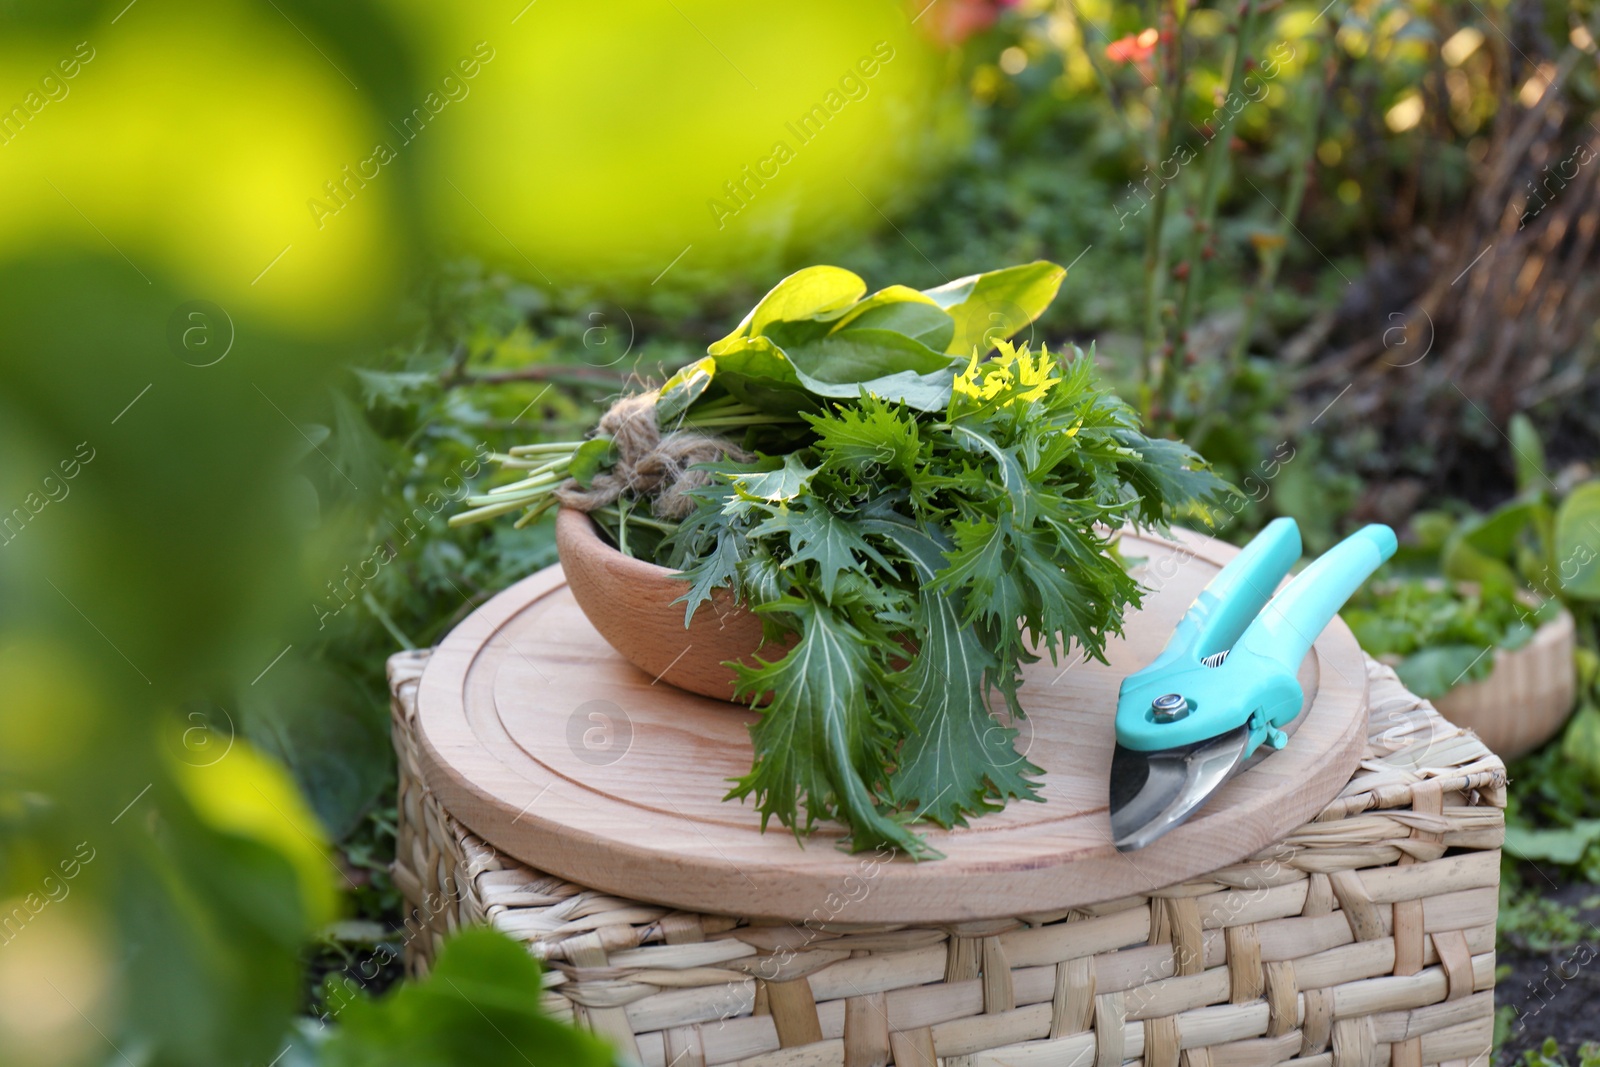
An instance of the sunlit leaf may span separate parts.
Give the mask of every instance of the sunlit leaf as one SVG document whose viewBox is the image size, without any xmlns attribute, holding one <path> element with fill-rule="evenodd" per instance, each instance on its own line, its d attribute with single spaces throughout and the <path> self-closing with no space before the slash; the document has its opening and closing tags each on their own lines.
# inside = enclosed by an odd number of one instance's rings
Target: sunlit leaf
<svg viewBox="0 0 1600 1067">
<path fill-rule="evenodd" d="M 771 323 L 804 319 L 845 308 L 856 302 L 866 291 L 866 286 L 860 277 L 845 269 L 831 266 L 811 266 L 787 276 L 764 296 L 734 331 L 711 346 L 711 355 L 720 355 L 741 338 L 760 336 Z"/>
<path fill-rule="evenodd" d="M 236 738 L 225 756 L 213 763 L 195 763 L 177 759 L 168 761 L 176 781 L 201 819 L 214 828 L 264 843 L 290 858 L 298 875 L 304 911 L 315 925 L 331 921 L 336 914 L 339 898 L 335 883 L 338 873 L 328 854 L 327 837 L 286 771 L 279 765 L 257 753 L 251 744 Z"/>
<path fill-rule="evenodd" d="M 925 292 L 952 316 L 957 326 L 945 350 L 950 353 L 967 356 L 976 348 L 981 353 L 993 348 L 997 341 L 1009 338 L 1036 319 L 1053 301 L 1066 274 L 1065 269 L 1053 263 L 1038 261 L 1032 263 L 961 278 Z"/>
</svg>

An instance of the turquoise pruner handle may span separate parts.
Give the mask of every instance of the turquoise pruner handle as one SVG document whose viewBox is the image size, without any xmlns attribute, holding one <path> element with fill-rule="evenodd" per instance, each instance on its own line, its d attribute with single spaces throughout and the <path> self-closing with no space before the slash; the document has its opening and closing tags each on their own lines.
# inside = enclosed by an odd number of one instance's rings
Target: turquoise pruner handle
<svg viewBox="0 0 1600 1067">
<path fill-rule="evenodd" d="M 1182 643 L 1200 658 L 1232 648 L 1270 599 L 1279 584 L 1301 555 L 1302 547 L 1297 524 L 1292 518 L 1278 518 L 1269 523 L 1202 591 L 1176 630 L 1170 644 Z"/>
<path fill-rule="evenodd" d="M 1300 714 L 1304 702 L 1297 671 L 1318 636 L 1357 588 L 1396 550 L 1396 537 L 1388 527 L 1374 524 L 1357 532 L 1310 565 L 1273 598 L 1272 592 L 1301 551 L 1298 530 L 1292 519 L 1279 519 L 1270 524 L 1202 590 L 1157 659 L 1123 680 L 1118 699 L 1116 732 L 1118 744 L 1137 751 L 1165 750 L 1206 742 L 1246 725 L 1250 728 L 1246 757 L 1264 742 L 1281 748 L 1288 738 L 1283 729 Z M 1177 700 L 1182 706 L 1176 712 L 1156 702 Z"/>
<path fill-rule="evenodd" d="M 1193 665 L 1207 656 L 1230 649 L 1256 617 L 1302 552 L 1297 524 L 1290 517 L 1273 520 L 1228 563 L 1202 590 L 1179 621 L 1159 656 L 1139 672 L 1140 676 L 1155 675 Z"/>
<path fill-rule="evenodd" d="M 1312 643 L 1354 593 L 1378 567 L 1396 552 L 1397 538 L 1390 527 L 1374 523 L 1361 529 L 1312 563 L 1265 606 L 1237 643 L 1237 650 L 1276 661 L 1293 675 L 1312 647 Z"/>
</svg>

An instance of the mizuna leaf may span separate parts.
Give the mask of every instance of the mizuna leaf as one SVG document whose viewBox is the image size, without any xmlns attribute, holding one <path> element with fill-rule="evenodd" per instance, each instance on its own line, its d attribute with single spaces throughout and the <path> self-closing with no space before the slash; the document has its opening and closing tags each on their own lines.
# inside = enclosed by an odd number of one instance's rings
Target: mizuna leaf
<svg viewBox="0 0 1600 1067">
<path fill-rule="evenodd" d="M 955 546 L 946 553 L 946 564 L 937 577 L 936 586 L 945 589 L 966 587 L 974 599 L 981 602 L 994 598 L 999 584 L 1011 570 L 1008 561 L 1007 540 L 1000 522 L 981 519 L 972 521 L 957 521 L 950 527 Z"/>
<path fill-rule="evenodd" d="M 845 571 L 866 572 L 866 562 L 873 562 L 887 570 L 891 568 L 890 563 L 849 524 L 818 502 L 814 501 L 801 508 L 778 508 L 751 532 L 752 537 L 783 535 L 787 540 L 789 555 L 785 567 L 809 561 L 814 562 L 818 569 L 818 579 L 823 598 L 832 603 L 838 575 Z"/>
<path fill-rule="evenodd" d="M 689 589 L 676 601 L 685 603 L 685 628 L 689 626 L 697 607 L 710 600 L 713 591 L 719 588 L 731 588 L 737 595 L 740 567 L 745 557 L 743 539 L 733 529 L 725 528 L 718 532 L 714 549 L 697 559 L 692 565 L 681 572 L 681 577 L 689 583 Z"/>
<path fill-rule="evenodd" d="M 872 708 L 883 696 L 882 668 L 869 653 L 869 640 L 839 609 L 788 598 L 767 607 L 792 613 L 800 619 L 800 639 L 779 661 L 756 660 L 757 667 L 737 666 L 739 697 L 752 701 L 771 697 L 750 729 L 756 759 L 751 770 L 727 795 L 731 799 L 753 795 L 762 813 L 763 828 L 771 816 L 798 832 L 833 814 L 851 828 L 851 846 L 856 852 L 888 843 L 914 856 L 935 855 L 922 840 L 879 811 L 876 790 L 893 736 Z"/>
<path fill-rule="evenodd" d="M 730 481 L 742 497 L 768 502 L 782 502 L 792 500 L 805 492 L 815 471 L 804 462 L 798 454 L 792 453 L 783 458 L 782 465 L 774 470 L 745 473 L 730 476 Z"/>
<path fill-rule="evenodd" d="M 968 446 L 983 450 L 994 460 L 1003 486 L 1012 503 L 1014 519 L 1021 526 L 1026 526 L 1032 522 L 1032 504 L 1027 475 L 1016 455 L 1000 446 L 986 434 L 964 425 L 956 425 L 953 429 L 954 434 Z"/>
<path fill-rule="evenodd" d="M 912 472 L 922 451 L 922 445 L 915 419 L 880 399 L 869 396 L 861 399 L 857 405 L 836 407 L 823 416 L 812 416 L 808 420 L 818 436 L 817 451 L 824 467 L 857 473 L 869 473 L 875 467 L 891 467 L 908 474 Z"/>
<path fill-rule="evenodd" d="M 1001 665 L 983 644 L 972 626 L 962 624 L 960 598 L 930 588 L 943 562 L 943 551 L 934 539 L 921 531 L 882 519 L 861 522 L 862 532 L 879 536 L 896 547 L 917 572 L 922 589 L 915 601 L 915 633 L 920 646 L 910 664 L 896 678 L 904 687 L 915 731 L 905 739 L 888 786 L 897 804 L 911 806 L 914 817 L 927 818 L 945 827 L 964 825 L 966 816 L 998 810 L 1011 798 L 1038 799 L 1036 785 L 1028 778 L 1044 773 L 1014 750 L 1016 730 L 1000 725 L 989 710 L 984 695 L 986 681 Z"/>
<path fill-rule="evenodd" d="M 1183 502 L 1219 499 L 1232 488 L 1209 469 L 1191 448 L 1179 441 L 1147 437 L 1135 430 L 1115 430 L 1111 436 L 1125 447 L 1137 453 L 1137 458 L 1129 457 L 1118 463 L 1118 471 L 1138 496 L 1140 521 L 1153 524 L 1162 522 L 1173 505 Z"/>
</svg>

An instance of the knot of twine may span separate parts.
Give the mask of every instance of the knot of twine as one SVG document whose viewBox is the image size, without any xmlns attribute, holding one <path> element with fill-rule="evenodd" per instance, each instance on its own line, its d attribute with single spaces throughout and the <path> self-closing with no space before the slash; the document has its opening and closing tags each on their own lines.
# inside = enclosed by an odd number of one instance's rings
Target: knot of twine
<svg viewBox="0 0 1600 1067">
<path fill-rule="evenodd" d="M 680 428 L 663 435 L 657 422 L 656 407 L 660 392 L 654 391 L 618 399 L 598 422 L 598 433 L 612 437 L 618 460 L 610 470 L 596 474 L 587 490 L 571 479 L 554 490 L 561 504 L 587 513 L 614 503 L 625 491 L 651 497 L 654 515 L 670 520 L 682 520 L 694 510 L 695 502 L 688 491 L 711 484 L 711 473 L 689 468 L 727 458 L 747 463 L 755 457 L 724 438 Z"/>
</svg>

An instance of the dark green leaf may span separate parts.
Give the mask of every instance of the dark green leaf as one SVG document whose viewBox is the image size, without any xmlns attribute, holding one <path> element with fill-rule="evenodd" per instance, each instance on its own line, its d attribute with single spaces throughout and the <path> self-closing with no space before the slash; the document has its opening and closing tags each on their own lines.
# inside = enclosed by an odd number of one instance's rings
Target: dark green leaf
<svg viewBox="0 0 1600 1067">
<path fill-rule="evenodd" d="M 824 338 L 785 350 L 796 369 L 804 376 L 831 385 L 857 386 L 898 373 L 907 372 L 919 375 L 948 371 L 953 363 L 950 357 L 911 338 L 887 329 L 852 328 L 831 334 Z M 859 392 L 853 388 L 847 395 L 854 396 Z"/>
<path fill-rule="evenodd" d="M 950 315 L 925 295 L 904 287 L 895 287 L 876 294 L 860 304 L 834 326 L 834 331 L 871 329 L 889 331 L 904 335 L 937 352 L 945 352 L 955 333 L 955 321 Z M 890 299 L 891 294 L 899 299 Z"/>
<path fill-rule="evenodd" d="M 1452 579 L 1477 583 L 1489 591 L 1507 595 L 1520 584 L 1512 567 L 1519 541 L 1535 522 L 1544 507 L 1541 501 L 1517 499 L 1504 505 L 1487 515 L 1466 521 L 1447 542 L 1441 556 L 1441 564 L 1446 575 Z"/>
<path fill-rule="evenodd" d="M 801 371 L 774 342 L 764 337 L 738 341 L 712 360 L 715 381 L 739 399 L 761 410 L 789 415 L 819 409 L 823 398 L 854 399 L 863 391 L 922 410 L 941 410 L 947 405 L 955 367 L 925 372 L 909 368 L 925 357 L 893 346 L 877 350 L 873 365 L 862 368 L 862 376 L 846 382 L 826 382 Z"/>
<path fill-rule="evenodd" d="M 729 794 L 730 799 L 754 795 L 763 813 L 763 827 L 772 815 L 797 831 L 834 812 L 851 827 L 851 845 L 856 852 L 888 843 L 914 856 L 928 856 L 932 851 L 898 821 L 881 814 L 876 793 L 893 734 L 872 707 L 884 698 L 882 668 L 870 653 L 870 639 L 835 608 L 786 599 L 767 607 L 796 614 L 801 622 L 800 640 L 780 659 L 771 663 L 756 658 L 757 667 L 737 666 L 739 696 L 752 701 L 771 696 L 751 731 L 756 762 Z"/>
<path fill-rule="evenodd" d="M 1482 646 L 1462 645 L 1443 645 L 1427 648 L 1405 658 L 1396 668 L 1396 673 L 1407 688 L 1419 696 L 1431 700 L 1441 697 L 1456 685 L 1486 676 L 1494 661 L 1493 650 Z"/>
<path fill-rule="evenodd" d="M 541 1009 L 542 983 L 540 967 L 525 946 L 488 927 L 468 928 L 447 941 L 426 979 L 406 983 L 380 1001 L 354 1000 L 340 1016 L 341 1025 L 324 1049 L 327 1067 L 476 1067 L 483 1064 L 526 1064 L 532 1067 L 614 1067 L 615 1053 L 595 1035 L 555 1021 Z"/>
<path fill-rule="evenodd" d="M 1591 481 L 1578 486 L 1562 503 L 1556 515 L 1555 551 L 1561 588 L 1569 596 L 1585 600 L 1600 600 L 1600 481 Z"/>
<path fill-rule="evenodd" d="M 602 469 L 607 468 L 616 462 L 616 450 L 612 438 L 602 435 L 587 440 L 575 450 L 568 471 L 569 475 L 584 489 L 589 489 L 594 478 Z"/>
</svg>

